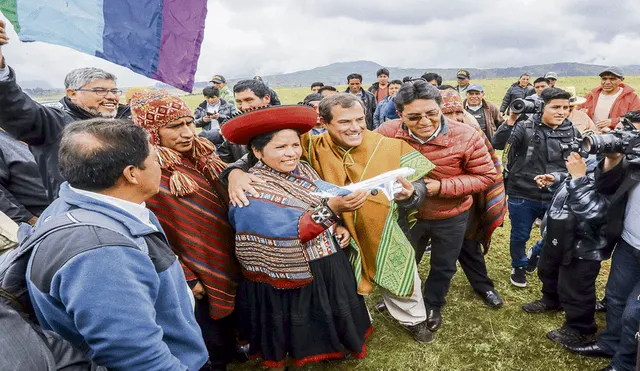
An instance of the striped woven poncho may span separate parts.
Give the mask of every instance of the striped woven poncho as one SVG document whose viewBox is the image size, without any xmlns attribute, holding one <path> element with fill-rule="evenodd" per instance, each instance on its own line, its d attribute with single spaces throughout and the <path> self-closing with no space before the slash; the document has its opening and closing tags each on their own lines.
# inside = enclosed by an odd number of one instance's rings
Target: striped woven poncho
<svg viewBox="0 0 640 371">
<path fill-rule="evenodd" d="M 171 171 L 163 169 L 159 194 L 147 201 L 147 205 L 155 214 L 161 223 L 173 250 L 179 257 L 188 281 L 198 279 L 204 286 L 208 297 L 210 314 L 213 319 L 220 319 L 230 314 L 234 309 L 237 281 L 242 276 L 234 252 L 234 231 L 228 221 L 226 204 L 220 194 L 223 190 L 217 180 L 200 172 L 186 155 L 182 157 L 182 163 L 175 165 L 175 169 L 188 176 L 197 183 L 197 189 L 190 194 L 180 197 L 174 196 L 170 190 Z"/>
</svg>

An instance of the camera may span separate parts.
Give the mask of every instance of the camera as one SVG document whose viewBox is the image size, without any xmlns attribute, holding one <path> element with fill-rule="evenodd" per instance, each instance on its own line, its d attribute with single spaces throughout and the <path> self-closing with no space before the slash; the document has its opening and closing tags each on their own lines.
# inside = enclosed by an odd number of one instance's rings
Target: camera
<svg viewBox="0 0 640 371">
<path fill-rule="evenodd" d="M 639 156 L 640 154 L 640 131 L 633 131 L 615 130 L 606 134 L 589 136 L 584 138 L 582 141 L 582 147 L 588 154 L 597 154 L 618 153 Z"/>
<path fill-rule="evenodd" d="M 640 156 L 640 131 L 635 129 L 632 123 L 626 118 L 622 118 L 621 122 L 624 128 L 614 130 L 606 134 L 587 136 L 581 139 L 576 139 L 568 144 L 561 144 L 561 149 L 565 160 L 571 152 L 578 152 L 581 156 L 586 157 L 590 154 L 600 154 L 617 153 L 629 155 Z"/>
<path fill-rule="evenodd" d="M 533 100 L 529 100 L 520 98 L 516 98 L 518 99 L 513 100 L 510 106 L 511 113 L 519 114 L 523 114 L 521 113 L 528 114 L 539 113 L 543 111 L 544 106 L 544 102 L 540 99 Z"/>
</svg>

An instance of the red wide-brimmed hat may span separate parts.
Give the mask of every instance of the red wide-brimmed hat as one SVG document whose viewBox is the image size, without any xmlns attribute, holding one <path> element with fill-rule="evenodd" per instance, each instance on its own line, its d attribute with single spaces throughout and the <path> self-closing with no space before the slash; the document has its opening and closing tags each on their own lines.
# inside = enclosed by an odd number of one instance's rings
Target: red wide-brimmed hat
<svg viewBox="0 0 640 371">
<path fill-rule="evenodd" d="M 280 106 L 269 106 L 252 110 L 234 117 L 228 121 L 222 126 L 221 131 L 222 135 L 229 141 L 236 144 L 244 145 L 248 144 L 251 139 L 262 134 L 285 129 L 291 129 L 303 134 L 309 131 L 315 126 L 318 116 L 314 108 L 306 105 L 284 105 Z"/>
</svg>

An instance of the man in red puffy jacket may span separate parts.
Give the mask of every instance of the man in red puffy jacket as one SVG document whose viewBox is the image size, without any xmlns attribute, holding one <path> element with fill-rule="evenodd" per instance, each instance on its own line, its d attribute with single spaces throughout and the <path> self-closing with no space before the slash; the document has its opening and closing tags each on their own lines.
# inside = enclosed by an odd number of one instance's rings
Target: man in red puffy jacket
<svg viewBox="0 0 640 371">
<path fill-rule="evenodd" d="M 402 119 L 388 121 L 378 128 L 379 134 L 404 140 L 437 166 L 424 178 L 427 188 L 427 196 L 417 215 L 418 221 L 411 231 L 411 239 L 416 252 L 416 258 L 419 262 L 425 250 L 427 240 L 431 239 L 431 252 L 430 269 L 423 292 L 428 315 L 427 326 L 434 332 L 442 325 L 441 308 L 445 303 L 451 280 L 456 271 L 456 263 L 461 250 L 469 217 L 469 210 L 473 203 L 472 195 L 485 190 L 494 184 L 497 173 L 486 146 L 478 131 L 465 124 L 450 121 L 442 115 L 441 108 L 442 98 L 438 89 L 423 80 L 416 80 L 402 85 L 395 98 L 395 106 Z"/>
<path fill-rule="evenodd" d="M 612 66 L 607 68 L 600 73 L 601 81 L 601 86 L 592 90 L 586 97 L 587 101 L 582 106 L 599 129 L 604 132 L 615 128 L 622 116 L 631 111 L 640 109 L 640 99 L 633 88 L 623 83 L 624 79 L 624 71 L 619 67 Z"/>
</svg>

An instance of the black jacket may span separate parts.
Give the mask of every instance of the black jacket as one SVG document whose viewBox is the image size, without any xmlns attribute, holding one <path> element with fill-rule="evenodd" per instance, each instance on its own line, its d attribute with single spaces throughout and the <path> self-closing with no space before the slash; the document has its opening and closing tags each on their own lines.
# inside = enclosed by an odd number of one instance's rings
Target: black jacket
<svg viewBox="0 0 640 371">
<path fill-rule="evenodd" d="M 208 115 L 207 108 L 208 103 L 205 99 L 194 111 L 194 115 L 195 123 L 196 127 L 201 128 L 205 131 L 211 130 L 211 122 L 207 123 L 203 121 L 203 118 Z M 220 126 L 230 119 L 231 115 L 238 112 L 236 108 L 233 104 L 227 102 L 223 99 L 220 98 L 220 106 L 218 111 L 219 117 L 217 121 Z"/>
<path fill-rule="evenodd" d="M 270 101 L 270 105 L 273 106 L 281 105 L 281 103 L 277 94 L 274 89 L 268 88 L 269 89 Z"/>
<path fill-rule="evenodd" d="M 225 139 L 224 139 L 223 143 L 218 147 L 217 152 L 218 156 L 225 162 L 230 164 L 235 162 L 239 160 L 249 152 L 248 146 L 244 145 L 240 145 L 232 143 Z"/>
<path fill-rule="evenodd" d="M 500 112 L 509 114 L 509 108 L 512 101 L 518 98 L 525 98 L 528 96 L 535 94 L 535 88 L 530 84 L 525 87 L 526 88 L 521 87 L 519 83 L 513 83 L 508 89 L 503 99 L 502 103 L 500 107 Z"/>
<path fill-rule="evenodd" d="M 38 165 L 39 171 L 50 202 L 57 198 L 59 185 L 64 181 L 59 171 L 58 154 L 61 134 L 65 126 L 71 122 L 94 118 L 92 115 L 76 106 L 66 97 L 62 98 L 57 104 L 46 106 L 36 102 L 23 92 L 17 83 L 14 70 L 9 67 L 10 71 L 9 80 L 0 82 L 0 127 L 17 139 L 27 143 Z M 118 110 L 117 118 L 130 118 L 130 111 L 128 106 L 121 105 Z"/>
<path fill-rule="evenodd" d="M 0 210 L 17 223 L 26 222 L 34 216 L 39 216 L 49 204 L 47 194 L 45 190 L 35 161 L 26 144 L 18 141 L 0 129 Z"/>
<path fill-rule="evenodd" d="M 362 96 L 358 95 L 362 100 L 364 104 L 365 108 L 366 121 L 367 129 L 371 130 L 375 129 L 374 125 L 374 121 L 373 119 L 377 104 L 375 95 L 364 89 L 361 88 Z M 349 87 L 345 91 L 346 93 L 350 93 Z"/>
<path fill-rule="evenodd" d="M 567 179 L 561 182 L 561 186 L 554 195 L 549 209 L 543 222 L 545 249 L 560 248 L 562 253 L 562 265 L 568 265 L 572 259 L 579 259 L 601 261 L 608 259 L 611 255 L 612 250 L 607 247 L 607 240 L 605 234 L 605 230 L 607 223 L 607 212 L 609 204 L 608 198 L 597 191 L 593 171 L 586 176 L 573 180 Z"/>
<path fill-rule="evenodd" d="M 540 114 L 534 114 L 526 120 L 517 122 L 512 126 L 505 124 L 501 125 L 494 135 L 492 142 L 495 149 L 504 150 L 503 161 L 506 172 L 506 192 L 508 196 L 546 203 L 551 201 L 553 194 L 546 188 L 540 190 L 534 180 L 534 176 L 558 172 L 567 172 L 566 167 L 560 146 L 561 143 L 568 144 L 576 137 L 580 137 L 580 133 L 574 127 L 571 122 L 567 119 L 555 130 L 542 123 Z"/>
<path fill-rule="evenodd" d="M 595 174 L 595 183 L 597 190 L 601 193 L 609 196 L 610 206 L 608 210 L 607 217 L 608 223 L 606 229 L 606 235 L 608 244 L 608 248 L 612 249 L 619 241 L 624 227 L 624 220 L 629 193 L 640 181 L 640 158 L 629 160 L 626 157 L 618 166 L 606 172 L 602 172 L 604 160 L 599 164 Z"/>
</svg>

